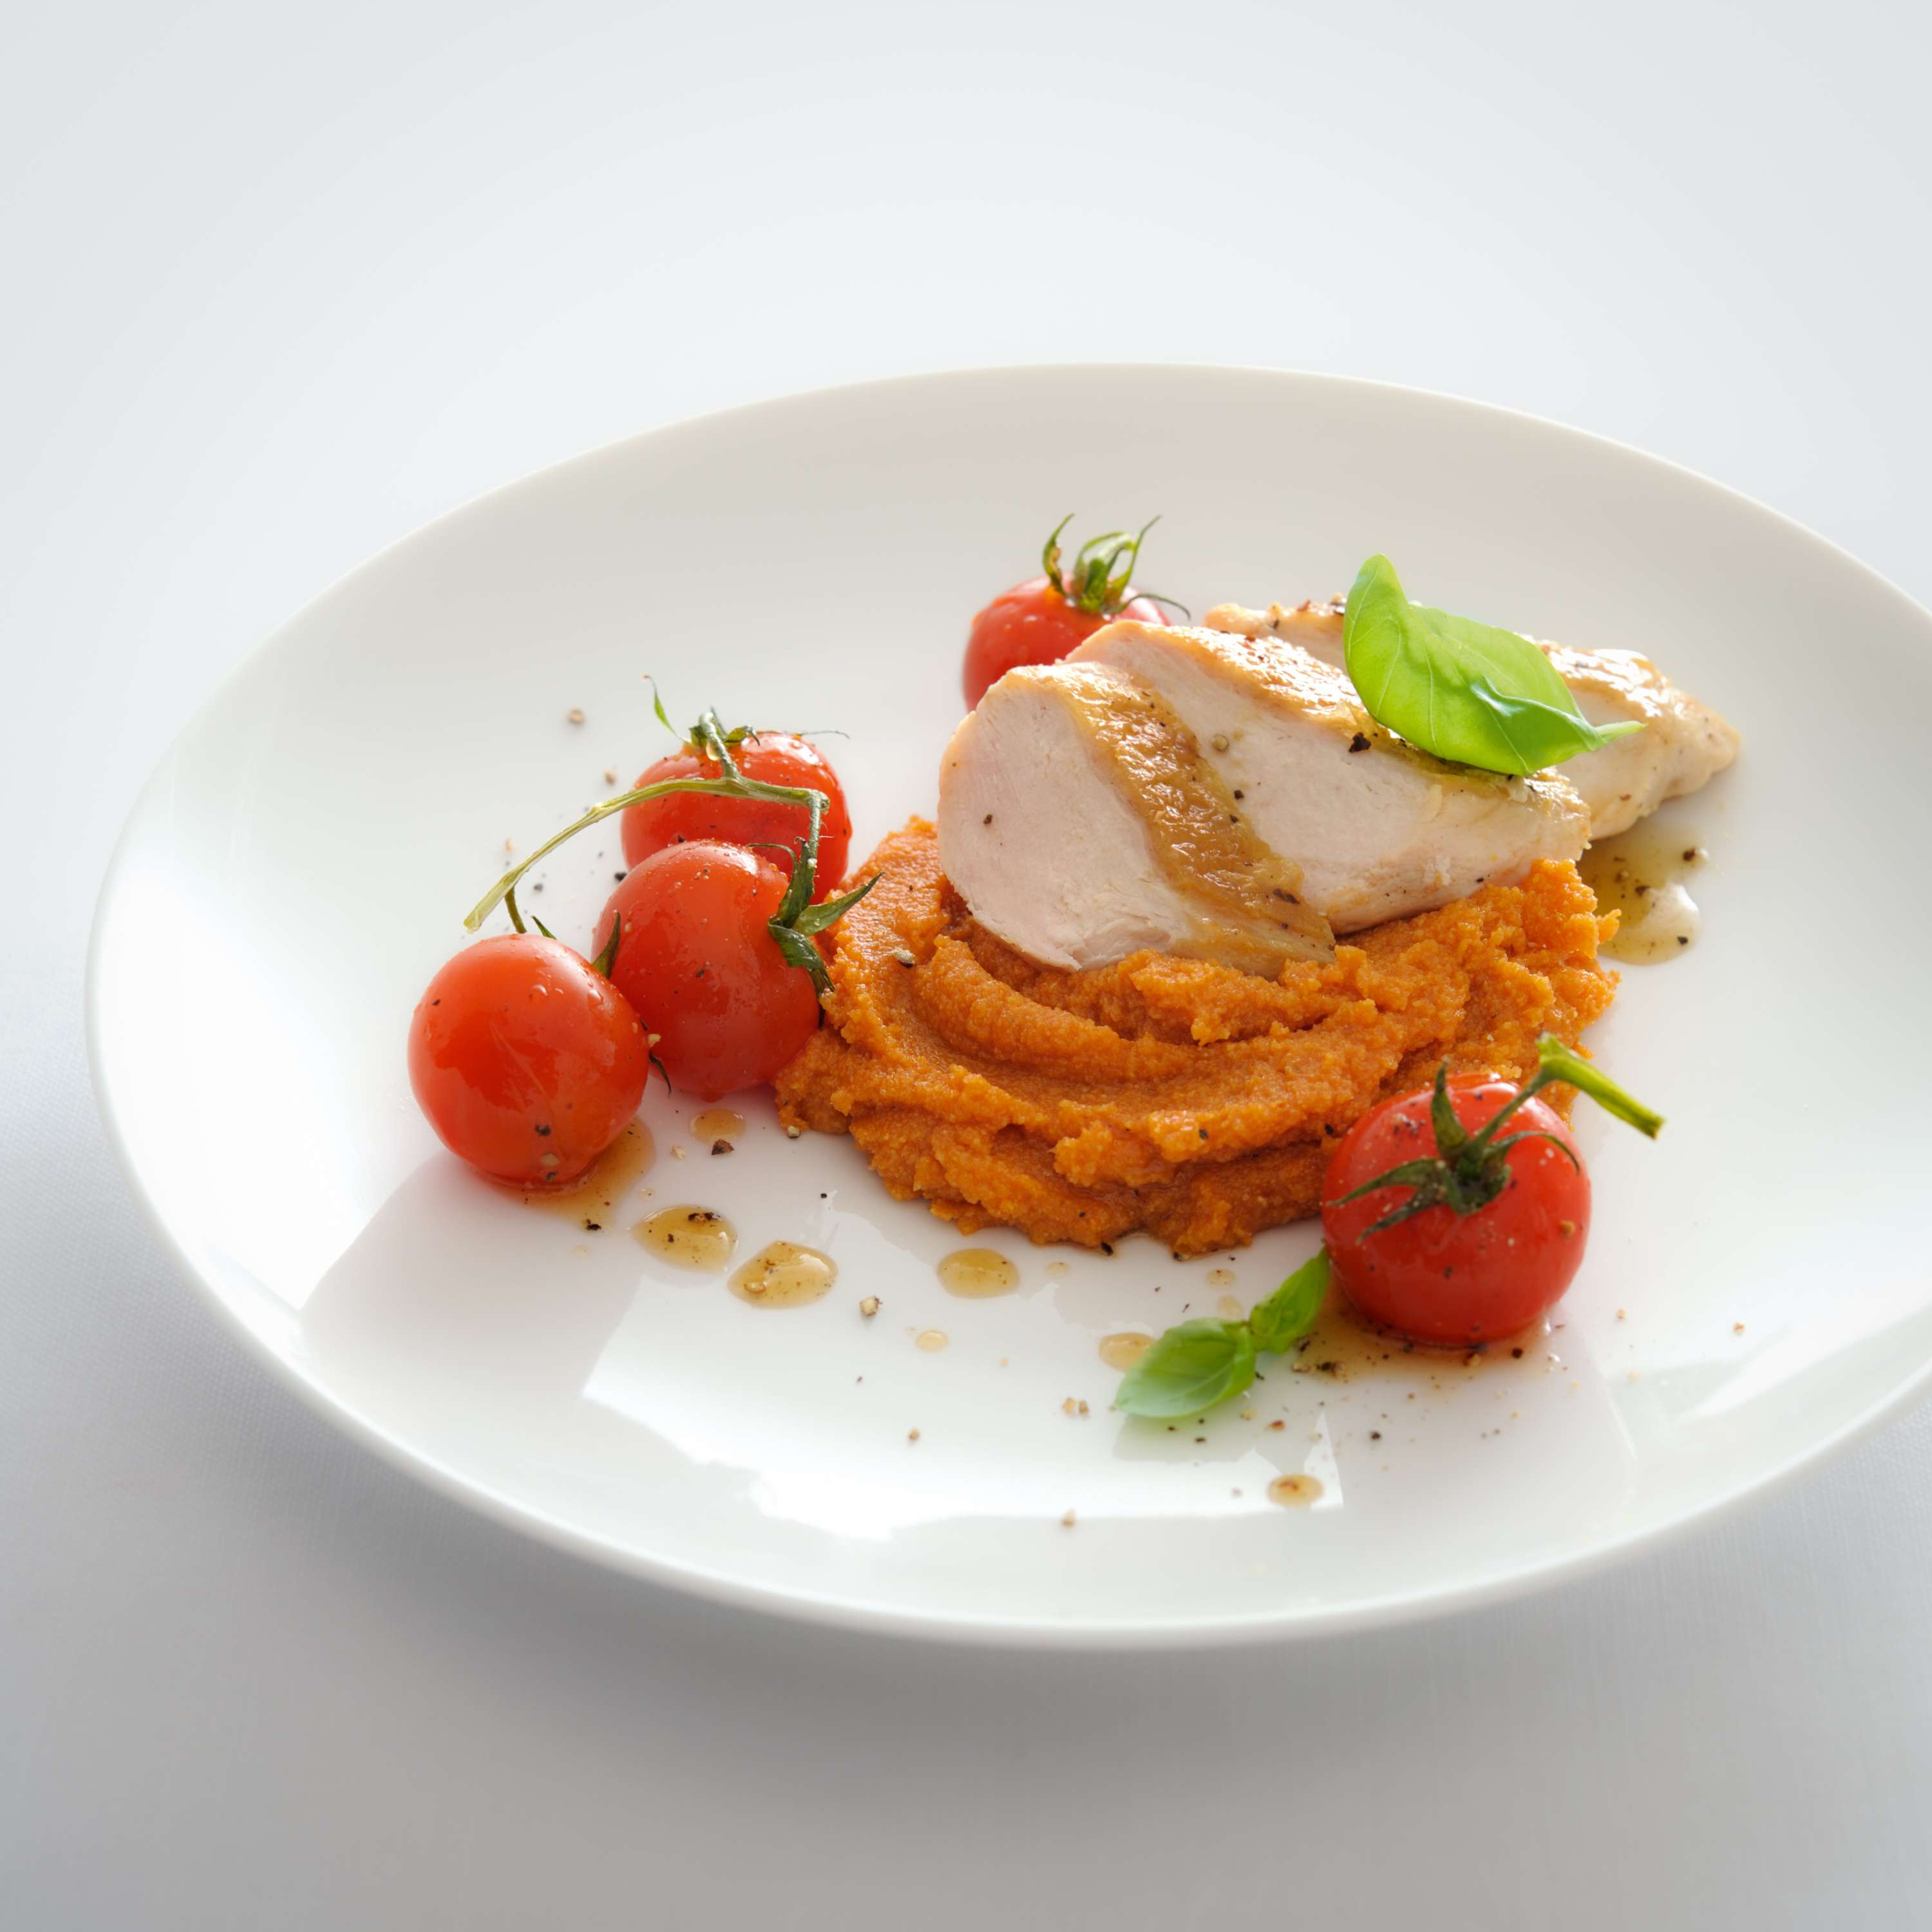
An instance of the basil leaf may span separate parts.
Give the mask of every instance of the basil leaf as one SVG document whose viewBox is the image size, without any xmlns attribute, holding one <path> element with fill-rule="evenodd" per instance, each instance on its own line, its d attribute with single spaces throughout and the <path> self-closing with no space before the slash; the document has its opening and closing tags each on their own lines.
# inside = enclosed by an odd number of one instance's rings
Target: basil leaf
<svg viewBox="0 0 1932 1932">
<path fill-rule="evenodd" d="M 1257 1349 L 1279 1353 L 1291 1346 L 1309 1331 L 1318 1316 L 1330 1285 L 1330 1265 L 1325 1246 L 1285 1280 L 1275 1292 L 1252 1309 L 1247 1320 Z"/>
<path fill-rule="evenodd" d="M 1125 1375 L 1112 1406 L 1136 1415 L 1165 1420 L 1195 1414 L 1249 1388 L 1256 1372 L 1256 1347 L 1246 1324 L 1198 1318 L 1168 1328 Z"/>
<path fill-rule="evenodd" d="M 1514 632 L 1409 602 L 1390 560 L 1378 554 L 1365 562 L 1348 597 L 1343 624 L 1348 674 L 1372 718 L 1414 746 L 1446 760 L 1506 774 L 1527 776 L 1643 728 L 1634 721 L 1595 727 L 1583 717 L 1560 675 L 1537 646 Z"/>
</svg>

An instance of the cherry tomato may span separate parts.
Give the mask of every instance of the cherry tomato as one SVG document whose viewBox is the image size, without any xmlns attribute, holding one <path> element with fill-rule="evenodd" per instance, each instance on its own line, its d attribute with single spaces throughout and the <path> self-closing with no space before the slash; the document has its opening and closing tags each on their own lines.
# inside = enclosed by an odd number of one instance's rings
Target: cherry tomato
<svg viewBox="0 0 1932 1932">
<path fill-rule="evenodd" d="M 1017 666 L 1058 663 L 1102 626 L 1121 618 L 1159 624 L 1166 621 L 1157 604 L 1133 594 L 1112 615 L 1082 609 L 1042 574 L 1000 593 L 974 617 L 969 634 L 962 680 L 966 707 L 973 709 L 991 685 Z"/>
<path fill-rule="evenodd" d="M 613 980 L 659 1040 L 655 1049 L 674 1085 L 706 1100 L 770 1081 L 809 1038 L 818 1022 L 818 996 L 808 973 L 786 962 L 766 925 L 785 895 L 788 873 L 762 853 L 716 841 L 698 841 L 663 848 L 639 863 L 614 892 L 598 924 L 596 950 L 601 954 L 617 914 L 625 924 L 612 971 Z"/>
<path fill-rule="evenodd" d="M 1465 1346 L 1516 1334 L 1556 1302 L 1569 1285 L 1582 1259 L 1590 1220 L 1591 1187 L 1568 1126 L 1542 1098 L 1529 1098 L 1510 1118 L 1498 1139 L 1533 1130 L 1554 1138 L 1523 1140 L 1501 1154 L 1507 1178 L 1496 1198 L 1466 1216 L 1439 1202 L 1376 1233 L 1370 1226 L 1411 1197 L 1411 1187 L 1398 1183 L 1340 1205 L 1340 1198 L 1401 1163 L 1438 1154 L 1427 1090 L 1381 1102 L 1358 1121 L 1336 1145 L 1324 1176 L 1322 1221 L 1335 1280 L 1369 1318 L 1421 1342 Z M 1512 1082 L 1490 1075 L 1451 1078 L 1448 1092 L 1456 1118 L 1473 1132 L 1519 1090 Z"/>
<path fill-rule="evenodd" d="M 808 817 L 805 808 L 685 793 L 632 806 L 622 814 L 622 839 L 626 863 L 634 866 L 656 851 L 679 843 L 708 839 L 739 844 L 796 845 L 806 835 Z M 764 783 L 819 790 L 828 801 L 821 820 L 813 898 L 828 897 L 844 875 L 852 828 L 842 787 L 832 766 L 812 743 L 789 732 L 765 732 L 748 736 L 732 748 L 742 776 Z M 668 779 L 720 777 L 722 766 L 688 747 L 655 762 L 638 776 L 638 788 Z"/>
<path fill-rule="evenodd" d="M 580 956 L 556 940 L 528 933 L 488 938 L 458 952 L 436 973 L 414 1012 L 408 1046 L 411 1083 L 418 1104 L 446 1147 L 484 1173 L 526 1184 L 562 1184 L 580 1177 L 637 1112 L 650 1072 L 647 1043 L 637 1013 L 619 992 Z"/>
</svg>

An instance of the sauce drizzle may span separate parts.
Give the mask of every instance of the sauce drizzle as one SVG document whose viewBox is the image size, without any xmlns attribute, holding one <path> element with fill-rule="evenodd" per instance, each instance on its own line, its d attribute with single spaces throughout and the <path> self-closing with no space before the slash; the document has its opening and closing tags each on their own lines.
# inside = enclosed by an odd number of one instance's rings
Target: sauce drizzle
<svg viewBox="0 0 1932 1932">
<path fill-rule="evenodd" d="M 659 1258 L 671 1265 L 696 1272 L 719 1273 L 727 1268 L 736 1246 L 736 1232 L 730 1222 L 715 1210 L 681 1203 L 662 1210 L 635 1223 L 631 1231 L 635 1238 Z"/>
<path fill-rule="evenodd" d="M 578 1180 L 554 1188 L 506 1186 L 528 1206 L 580 1224 L 604 1223 L 608 1212 L 652 1163 L 656 1148 L 650 1132 L 640 1123 L 628 1124 Z"/>
<path fill-rule="evenodd" d="M 1648 964 L 1676 957 L 1694 944 L 1702 927 L 1702 914 L 1684 880 L 1708 856 L 1694 835 L 1648 823 L 1588 849 L 1579 862 L 1578 872 L 1597 896 L 1600 911 L 1615 910 L 1621 915 L 1618 929 L 1600 950 L 1622 963 Z"/>
<path fill-rule="evenodd" d="M 1012 1292 L 1018 1286 L 1019 1276 L 1016 1264 L 994 1250 L 979 1248 L 958 1250 L 941 1259 L 936 1269 L 940 1282 L 948 1293 L 962 1298 L 988 1298 Z"/>
<path fill-rule="evenodd" d="M 1133 1366 L 1153 1345 L 1154 1336 L 1136 1331 L 1119 1331 L 1102 1336 L 1097 1347 L 1101 1360 L 1108 1366 L 1123 1372 Z"/>
<path fill-rule="evenodd" d="M 838 1269 L 831 1258 L 818 1251 L 788 1240 L 776 1240 L 766 1246 L 731 1275 L 729 1285 L 734 1294 L 753 1305 L 766 1308 L 804 1306 L 824 1298 L 835 1282 Z"/>
<path fill-rule="evenodd" d="M 1322 1495 L 1322 1485 L 1316 1478 L 1302 1474 L 1285 1474 L 1274 1479 L 1268 1485 L 1267 1492 L 1269 1501 L 1285 1507 L 1306 1507 L 1312 1504 Z"/>
</svg>

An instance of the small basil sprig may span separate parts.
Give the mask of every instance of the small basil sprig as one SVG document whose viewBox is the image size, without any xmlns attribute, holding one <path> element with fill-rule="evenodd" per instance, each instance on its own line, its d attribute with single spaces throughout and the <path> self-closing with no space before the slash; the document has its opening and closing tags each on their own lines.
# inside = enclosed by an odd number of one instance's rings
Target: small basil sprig
<svg viewBox="0 0 1932 1932">
<path fill-rule="evenodd" d="M 1445 760 L 1510 775 L 1532 775 L 1643 728 L 1634 721 L 1596 726 L 1583 718 L 1562 678 L 1538 646 L 1514 632 L 1410 602 L 1389 560 L 1378 554 L 1364 562 L 1348 596 L 1343 627 L 1346 668 L 1364 706 L 1376 720 L 1413 745 Z"/>
<path fill-rule="evenodd" d="M 1314 1324 L 1329 1286 L 1330 1265 L 1325 1248 L 1289 1276 L 1273 1294 L 1256 1306 L 1243 1322 L 1196 1318 L 1167 1329 L 1125 1375 L 1112 1406 L 1133 1414 L 1157 1420 L 1172 1420 L 1199 1413 L 1247 1389 L 1255 1378 L 1257 1352 L 1281 1353 L 1300 1340 Z"/>
</svg>

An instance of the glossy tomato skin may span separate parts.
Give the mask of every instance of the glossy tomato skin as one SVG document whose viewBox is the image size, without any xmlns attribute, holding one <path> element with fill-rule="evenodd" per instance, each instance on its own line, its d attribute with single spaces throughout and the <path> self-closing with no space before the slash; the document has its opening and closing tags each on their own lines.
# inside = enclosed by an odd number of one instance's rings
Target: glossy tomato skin
<svg viewBox="0 0 1932 1932">
<path fill-rule="evenodd" d="M 1058 662 L 1101 626 L 1116 619 L 1083 610 L 1066 598 L 1042 574 L 1000 593 L 974 617 L 969 633 L 962 675 L 962 690 L 968 710 L 974 708 L 988 688 L 1009 670 L 1020 666 Z M 1144 597 L 1130 597 L 1117 614 L 1121 618 L 1157 624 L 1165 621 L 1158 606 Z"/>
<path fill-rule="evenodd" d="M 691 794 L 675 794 L 628 808 L 620 820 L 626 863 L 634 866 L 654 853 L 676 844 L 705 839 L 760 848 L 775 862 L 786 863 L 770 845 L 795 846 L 807 832 L 808 814 L 802 807 Z M 832 766 L 812 742 L 790 733 L 763 732 L 745 739 L 732 751 L 742 776 L 763 782 L 820 790 L 826 797 L 814 878 L 814 900 L 830 896 L 845 874 L 852 827 L 842 786 Z M 637 788 L 668 779 L 721 777 L 722 767 L 688 748 L 656 761 L 638 776 Z"/>
<path fill-rule="evenodd" d="M 706 1100 L 770 1081 L 811 1036 L 819 1020 L 817 995 L 808 974 L 786 962 L 767 928 L 784 894 L 788 876 L 770 858 L 738 845 L 704 840 L 669 846 L 644 859 L 615 890 L 599 921 L 595 948 L 601 954 L 616 915 L 625 922 L 612 977 L 650 1032 L 661 1036 L 655 1049 L 674 1087 Z"/>
<path fill-rule="evenodd" d="M 1376 1234 L 1366 1232 L 1372 1223 L 1409 1197 L 1406 1186 L 1381 1190 L 1341 1207 L 1331 1203 L 1397 1164 L 1436 1153 L 1426 1090 L 1378 1104 L 1338 1142 L 1324 1175 L 1322 1223 L 1335 1280 L 1365 1316 L 1420 1342 L 1467 1347 L 1516 1334 L 1541 1315 L 1564 1294 L 1581 1262 L 1590 1224 L 1591 1192 L 1586 1172 L 1546 1140 L 1525 1141 L 1506 1153 L 1509 1180 L 1491 1203 L 1465 1217 L 1438 1204 Z M 1517 1091 L 1512 1082 L 1492 1076 L 1465 1076 L 1449 1081 L 1450 1100 L 1459 1121 L 1474 1132 Z M 1532 1129 L 1549 1132 L 1575 1153 L 1569 1128 L 1540 1098 L 1532 1098 L 1513 1114 L 1499 1137 Z"/>
<path fill-rule="evenodd" d="M 472 1166 L 499 1179 L 531 1184 L 561 1184 L 580 1177 L 637 1112 L 650 1070 L 645 1034 L 636 1012 L 612 985 L 568 946 L 532 933 L 487 938 L 458 952 L 434 976 L 412 1017 L 408 1055 L 412 1086 L 420 1107 L 447 1147 Z"/>
</svg>

